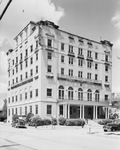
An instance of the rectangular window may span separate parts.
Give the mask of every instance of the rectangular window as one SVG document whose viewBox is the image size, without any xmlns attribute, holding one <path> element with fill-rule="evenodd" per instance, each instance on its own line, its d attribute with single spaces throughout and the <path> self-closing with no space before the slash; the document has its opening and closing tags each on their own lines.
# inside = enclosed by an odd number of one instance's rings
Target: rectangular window
<svg viewBox="0 0 120 150">
<path fill-rule="evenodd" d="M 83 72 L 82 71 L 78 71 L 78 77 L 81 78 L 83 77 Z"/>
<path fill-rule="evenodd" d="M 18 73 L 18 66 L 16 66 L 16 73 Z"/>
<path fill-rule="evenodd" d="M 47 44 L 48 47 L 52 47 L 52 40 L 50 39 L 48 39 Z"/>
<path fill-rule="evenodd" d="M 38 72 L 38 66 L 36 66 L 36 75 Z"/>
<path fill-rule="evenodd" d="M 20 70 L 22 70 L 22 64 L 20 64 Z"/>
<path fill-rule="evenodd" d="M 69 64 L 73 64 L 73 57 L 69 57 Z"/>
<path fill-rule="evenodd" d="M 15 97 L 17 103 L 17 94 Z"/>
<path fill-rule="evenodd" d="M 108 95 L 106 93 L 105 95 L 105 101 L 109 100 L 108 99 Z"/>
<path fill-rule="evenodd" d="M 78 48 L 78 55 L 83 55 L 83 49 L 82 48 Z"/>
<path fill-rule="evenodd" d="M 108 61 L 108 55 L 105 55 L 105 61 L 109 62 Z"/>
<path fill-rule="evenodd" d="M 14 108 L 12 108 L 12 117 L 14 114 Z"/>
<path fill-rule="evenodd" d="M 72 53 L 73 53 L 73 46 L 71 45 L 69 45 L 69 52 Z"/>
<path fill-rule="evenodd" d="M 34 51 L 33 50 L 33 45 L 31 45 L 30 48 L 30 52 Z"/>
<path fill-rule="evenodd" d="M 22 94 L 20 94 L 20 102 L 22 99 Z"/>
<path fill-rule="evenodd" d="M 13 76 L 14 74 L 14 68 L 13 70 Z"/>
<path fill-rule="evenodd" d="M 36 44 L 36 48 L 38 48 L 38 44 L 39 44 L 37 39 Z"/>
<path fill-rule="evenodd" d="M 78 66 L 82 67 L 83 65 L 83 60 L 82 59 L 78 59 Z"/>
<path fill-rule="evenodd" d="M 52 71 L 52 66 L 50 65 L 48 65 L 47 69 L 48 70 L 46 71 L 51 73 Z"/>
<path fill-rule="evenodd" d="M 30 106 L 30 113 L 32 113 L 32 106 Z"/>
<path fill-rule="evenodd" d="M 36 62 L 38 59 L 38 53 L 36 53 Z"/>
<path fill-rule="evenodd" d="M 64 56 L 61 56 L 61 62 L 64 63 Z"/>
<path fill-rule="evenodd" d="M 61 75 L 64 75 L 64 68 L 61 68 Z"/>
<path fill-rule="evenodd" d="M 20 115 L 22 115 L 22 107 L 20 107 Z"/>
<path fill-rule="evenodd" d="M 18 64 L 18 57 L 16 57 L 16 64 Z"/>
<path fill-rule="evenodd" d="M 30 91 L 30 98 L 32 98 L 32 91 Z"/>
<path fill-rule="evenodd" d="M 49 89 L 48 87 L 47 91 L 47 95 L 48 97 L 52 97 L 52 89 Z"/>
<path fill-rule="evenodd" d="M 87 73 L 87 79 L 91 79 L 91 73 Z"/>
<path fill-rule="evenodd" d="M 10 103 L 10 96 L 8 99 L 8 103 Z"/>
<path fill-rule="evenodd" d="M 99 69 L 98 68 L 98 64 L 96 62 L 95 64 L 95 70 Z"/>
<path fill-rule="evenodd" d="M 61 43 L 61 50 L 64 51 L 64 43 Z"/>
<path fill-rule="evenodd" d="M 105 76 L 105 82 L 108 82 L 108 76 Z"/>
<path fill-rule="evenodd" d="M 12 61 L 13 63 L 14 66 L 14 60 Z"/>
<path fill-rule="evenodd" d="M 95 80 L 98 80 L 98 76 L 99 75 L 95 74 Z"/>
<path fill-rule="evenodd" d="M 30 60 L 30 64 L 33 64 L 33 57 L 31 57 Z"/>
<path fill-rule="evenodd" d="M 16 112 L 16 116 L 17 114 L 17 108 L 15 110 Z"/>
<path fill-rule="evenodd" d="M 87 57 L 93 57 L 91 56 L 92 52 L 88 50 L 87 55 Z"/>
<path fill-rule="evenodd" d="M 8 109 L 8 114 L 10 117 L 10 109 Z"/>
<path fill-rule="evenodd" d="M 59 108 L 59 115 L 63 115 L 63 105 L 60 105 Z"/>
<path fill-rule="evenodd" d="M 14 96 L 12 96 L 12 102 L 14 102 Z"/>
<path fill-rule="evenodd" d="M 35 96 L 38 97 L 38 89 L 36 89 L 35 92 Z"/>
<path fill-rule="evenodd" d="M 35 114 L 38 114 L 38 105 L 35 105 Z"/>
<path fill-rule="evenodd" d="M 52 53 L 50 52 L 48 52 L 48 59 L 51 60 L 52 58 Z"/>
<path fill-rule="evenodd" d="M 52 114 L 52 105 L 47 105 L 47 114 L 50 115 Z"/>
<path fill-rule="evenodd" d="M 92 67 L 92 62 L 91 61 L 87 61 L 87 67 L 90 68 Z"/>
<path fill-rule="evenodd" d="M 28 76 L 28 72 L 25 73 L 25 77 L 27 80 Z"/>
<path fill-rule="evenodd" d="M 25 52 L 25 57 L 29 56 L 28 55 L 28 49 L 26 49 Z"/>
<path fill-rule="evenodd" d="M 73 76 L 73 70 L 71 69 L 69 69 L 69 76 Z"/>
<path fill-rule="evenodd" d="M 95 52 L 95 59 L 98 59 L 98 53 Z"/>
<path fill-rule="evenodd" d="M 12 82 L 14 86 L 14 78 L 12 81 Z"/>
<path fill-rule="evenodd" d="M 105 69 L 105 71 L 108 72 L 108 66 L 106 64 Z"/>
<path fill-rule="evenodd" d="M 22 52 L 20 55 L 20 59 L 22 62 L 23 57 L 22 56 Z"/>
<path fill-rule="evenodd" d="M 20 81 L 22 81 L 22 75 L 20 75 Z"/>
<path fill-rule="evenodd" d="M 25 94 L 25 99 L 27 99 L 27 91 Z"/>
<path fill-rule="evenodd" d="M 27 115 L 27 106 L 25 106 L 25 115 Z"/>
<path fill-rule="evenodd" d="M 16 83 L 18 83 L 18 77 L 16 77 Z"/>
<path fill-rule="evenodd" d="M 30 72 L 30 76 L 33 76 L 33 69 L 31 69 Z"/>
<path fill-rule="evenodd" d="M 25 63 L 25 67 L 28 67 L 28 61 L 26 59 Z"/>
</svg>

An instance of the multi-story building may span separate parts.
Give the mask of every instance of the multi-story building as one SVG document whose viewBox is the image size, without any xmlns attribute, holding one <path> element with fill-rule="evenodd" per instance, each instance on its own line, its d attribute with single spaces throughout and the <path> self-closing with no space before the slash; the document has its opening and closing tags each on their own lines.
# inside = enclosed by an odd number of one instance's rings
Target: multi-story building
<svg viewBox="0 0 120 150">
<path fill-rule="evenodd" d="M 57 116 L 62 115 L 66 118 L 89 118 L 93 119 L 102 118 L 109 118 L 109 100 L 111 99 L 112 61 L 112 44 L 108 41 L 104 40 L 99 42 L 72 34 L 62 30 L 56 25 L 52 22 L 48 21 L 42 21 L 38 22 L 31 22 L 14 38 L 16 45 L 15 49 L 11 49 L 7 52 L 8 58 L 8 121 L 11 121 L 12 115 L 15 114 L 21 115 L 25 115 L 30 112 L 34 114 L 39 114 L 43 118 L 48 118 L 52 116 L 59 117 Z"/>
</svg>

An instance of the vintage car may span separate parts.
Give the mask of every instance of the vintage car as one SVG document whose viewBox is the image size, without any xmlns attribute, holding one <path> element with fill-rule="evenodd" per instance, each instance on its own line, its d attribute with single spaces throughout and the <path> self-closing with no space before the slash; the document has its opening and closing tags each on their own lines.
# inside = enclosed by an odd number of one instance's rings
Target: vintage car
<svg viewBox="0 0 120 150">
<path fill-rule="evenodd" d="M 112 122 L 114 123 L 108 123 L 108 124 L 103 126 L 104 133 L 105 132 L 107 132 L 110 131 L 108 132 L 113 131 L 120 131 L 120 122 L 116 121 Z"/>
<path fill-rule="evenodd" d="M 12 122 L 12 127 L 21 128 L 26 128 L 25 123 L 26 122 L 22 119 L 17 119 L 16 121 Z"/>
</svg>

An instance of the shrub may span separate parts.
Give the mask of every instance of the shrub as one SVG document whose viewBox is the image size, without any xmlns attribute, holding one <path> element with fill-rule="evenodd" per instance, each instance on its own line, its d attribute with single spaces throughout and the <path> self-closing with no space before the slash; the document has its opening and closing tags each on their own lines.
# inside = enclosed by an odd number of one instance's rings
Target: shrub
<svg viewBox="0 0 120 150">
<path fill-rule="evenodd" d="M 51 124 L 51 120 L 49 119 L 44 119 L 43 121 L 44 125 L 50 125 Z"/>
<path fill-rule="evenodd" d="M 98 123 L 98 124 L 103 125 L 105 125 L 109 123 L 112 123 L 114 121 L 111 119 L 101 119 L 103 120 L 99 120 Z"/>
<path fill-rule="evenodd" d="M 40 117 L 39 115 L 35 115 L 30 118 L 30 123 L 31 121 L 30 125 L 35 126 L 35 125 L 39 126 L 43 125 L 43 121 Z"/>
<path fill-rule="evenodd" d="M 51 122 L 52 125 L 57 125 L 57 119 L 54 117 L 52 117 Z"/>
<path fill-rule="evenodd" d="M 73 120 L 66 120 L 66 121 L 65 125 L 68 126 L 75 126 L 75 121 Z"/>
<path fill-rule="evenodd" d="M 59 125 L 65 125 L 66 119 L 62 116 L 60 116 L 58 120 L 59 121 Z"/>
<path fill-rule="evenodd" d="M 26 116 L 26 123 L 30 122 L 30 118 L 35 115 L 31 113 L 28 113 Z"/>
<path fill-rule="evenodd" d="M 12 117 L 12 121 L 16 122 L 17 118 L 18 120 L 18 115 L 16 114 L 15 113 Z"/>
<path fill-rule="evenodd" d="M 85 121 L 82 119 L 78 119 L 74 120 L 66 120 L 66 123 L 64 123 L 68 126 L 82 126 L 82 128 L 85 124 Z"/>
</svg>

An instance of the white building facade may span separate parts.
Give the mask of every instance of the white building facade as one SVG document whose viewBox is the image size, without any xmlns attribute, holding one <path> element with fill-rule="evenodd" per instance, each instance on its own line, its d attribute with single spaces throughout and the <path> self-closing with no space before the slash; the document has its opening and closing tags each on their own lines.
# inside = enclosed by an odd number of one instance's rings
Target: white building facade
<svg viewBox="0 0 120 150">
<path fill-rule="evenodd" d="M 63 31 L 59 29 L 59 27 L 52 22 L 48 21 L 42 21 L 38 22 L 31 22 L 14 38 L 16 45 L 15 49 L 11 49 L 7 52 L 8 58 L 8 93 L 7 97 L 8 101 L 8 121 L 11 122 L 13 114 L 24 115 L 28 114 L 30 111 L 34 114 L 39 114 L 41 118 L 51 118 L 51 116 L 55 116 L 57 118 L 61 115 L 67 118 L 85 118 L 94 119 L 105 118 L 109 118 L 109 102 L 111 98 L 112 74 L 112 44 L 108 41 L 102 41 L 98 42 Z"/>
</svg>

